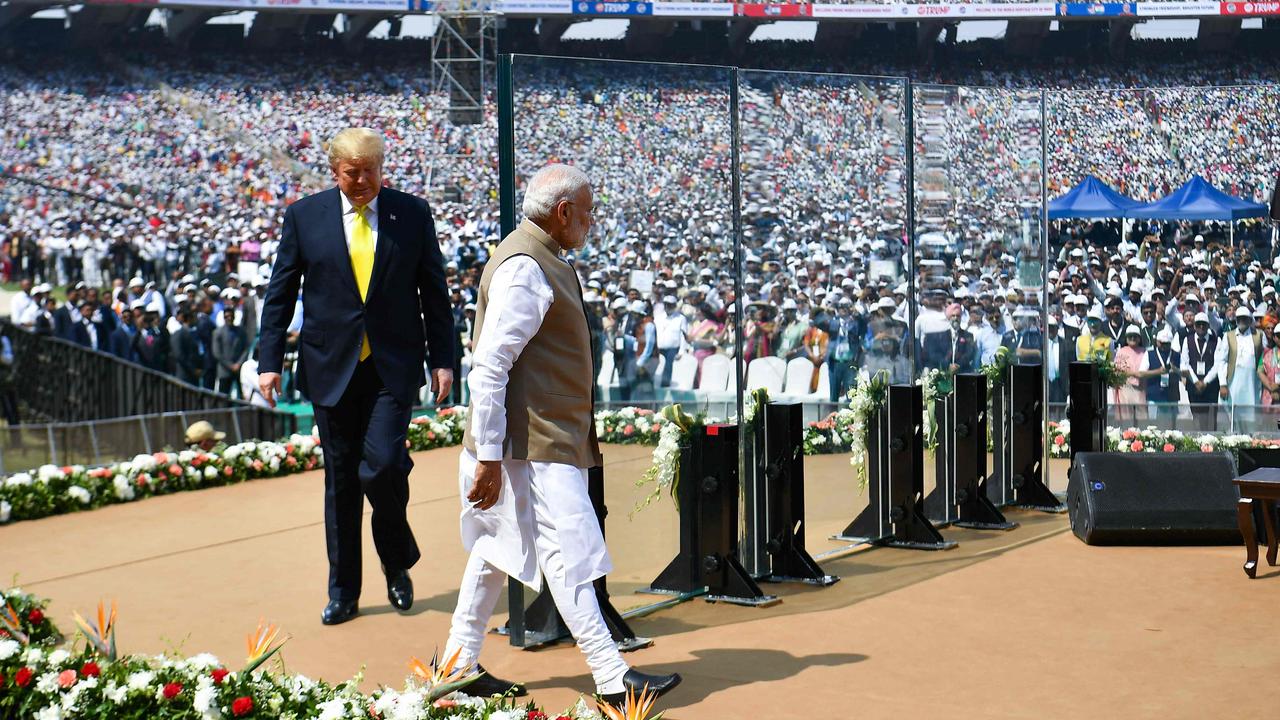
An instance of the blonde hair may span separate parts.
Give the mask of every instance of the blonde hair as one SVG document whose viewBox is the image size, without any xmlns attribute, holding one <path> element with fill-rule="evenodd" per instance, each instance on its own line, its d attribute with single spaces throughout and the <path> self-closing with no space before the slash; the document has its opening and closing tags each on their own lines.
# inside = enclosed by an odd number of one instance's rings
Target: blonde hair
<svg viewBox="0 0 1280 720">
<path fill-rule="evenodd" d="M 335 168 L 342 160 L 354 160 L 358 159 L 375 160 L 380 166 L 384 157 L 384 144 L 381 134 L 371 128 L 346 128 L 337 133 L 329 142 L 327 146 L 328 158 L 330 166 Z"/>
</svg>

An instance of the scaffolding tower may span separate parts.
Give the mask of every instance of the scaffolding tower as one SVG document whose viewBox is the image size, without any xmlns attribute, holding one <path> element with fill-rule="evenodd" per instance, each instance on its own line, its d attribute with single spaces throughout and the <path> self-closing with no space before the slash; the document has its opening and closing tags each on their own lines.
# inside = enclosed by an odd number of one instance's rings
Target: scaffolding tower
<svg viewBox="0 0 1280 720">
<path fill-rule="evenodd" d="M 448 118 L 451 123 L 464 125 L 483 123 L 485 102 L 495 77 L 497 42 L 497 17 L 487 0 L 447 0 L 431 4 L 438 17 L 438 23 L 432 41 L 432 91 L 447 97 Z"/>
</svg>

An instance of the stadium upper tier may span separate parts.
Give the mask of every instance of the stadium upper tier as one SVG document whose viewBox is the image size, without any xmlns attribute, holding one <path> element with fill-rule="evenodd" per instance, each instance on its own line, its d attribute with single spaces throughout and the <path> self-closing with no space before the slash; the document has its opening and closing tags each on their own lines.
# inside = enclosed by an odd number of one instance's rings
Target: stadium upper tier
<svg viewBox="0 0 1280 720">
<path fill-rule="evenodd" d="M 706 0 L 657 1 L 541 0 L 312 0 L 275 0 L 265 5 L 257 0 L 154 0 L 148 4 L 160 7 L 279 12 L 411 13 L 450 12 L 482 12 L 518 16 L 573 15 L 595 17 L 752 17 L 774 19 L 835 19 L 858 20 L 936 18 L 969 19 L 998 18 L 1164 16 L 1198 17 L 1213 16 L 1264 16 L 1280 14 L 1280 2 L 1214 2 L 1203 0 L 1143 0 L 1139 2 L 1078 2 L 1050 3 L 1021 0 L 863 0 L 855 4 L 838 0 L 817 0 L 805 3 L 729 3 Z M 66 4 L 37 1 L 22 4 L 58 6 Z"/>
</svg>

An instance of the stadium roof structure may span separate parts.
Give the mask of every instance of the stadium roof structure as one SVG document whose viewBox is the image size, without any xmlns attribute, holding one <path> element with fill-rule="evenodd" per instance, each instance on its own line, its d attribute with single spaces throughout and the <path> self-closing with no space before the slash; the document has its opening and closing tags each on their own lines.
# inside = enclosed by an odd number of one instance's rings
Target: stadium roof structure
<svg viewBox="0 0 1280 720">
<path fill-rule="evenodd" d="M 1134 208 L 1126 213 L 1124 217 L 1175 220 L 1231 220 L 1267 216 L 1269 211 L 1266 205 L 1247 201 L 1230 195 L 1214 187 L 1200 176 L 1195 175 L 1180 187 L 1161 200 Z"/>
<path fill-rule="evenodd" d="M 1048 202 L 1048 219 L 1091 218 L 1114 218 L 1127 217 L 1126 213 L 1144 204 L 1120 193 L 1093 175 L 1089 175 L 1064 195 Z"/>
</svg>

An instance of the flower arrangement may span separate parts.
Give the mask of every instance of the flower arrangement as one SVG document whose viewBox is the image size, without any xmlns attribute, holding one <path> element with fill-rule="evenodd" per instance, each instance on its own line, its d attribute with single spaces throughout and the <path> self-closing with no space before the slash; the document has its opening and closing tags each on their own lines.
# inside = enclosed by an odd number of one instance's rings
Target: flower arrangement
<svg viewBox="0 0 1280 720">
<path fill-rule="evenodd" d="M 854 412 L 848 408 L 841 408 L 819 421 L 810 422 L 804 429 L 803 449 L 804 455 L 816 455 L 848 452 L 853 435 Z"/>
<path fill-rule="evenodd" d="M 918 382 L 923 387 L 923 434 L 926 452 L 934 452 L 938 445 L 938 429 L 936 408 L 938 400 L 952 391 L 952 375 L 946 371 L 934 368 L 926 370 Z"/>
<path fill-rule="evenodd" d="M 867 486 L 866 456 L 871 427 L 874 417 L 882 407 L 887 397 L 889 385 L 889 373 L 882 370 L 869 378 L 864 374 L 860 375 L 858 385 L 850 394 L 850 409 L 852 413 L 849 424 L 851 463 L 857 470 L 860 490 Z"/>
<path fill-rule="evenodd" d="M 114 647 L 114 633 L 101 626 L 91 628 L 84 639 L 59 648 L 60 636 L 48 635 L 36 640 L 40 627 L 56 630 L 47 618 L 35 623 L 23 620 L 26 639 L 0 636 L 0 717 L 45 720 L 82 717 L 140 720 L 154 718 L 189 718 L 193 720 L 279 719 L 462 720 L 552 720 L 532 703 L 518 704 L 510 697 L 475 698 L 465 695 L 465 686 L 480 675 L 472 668 L 459 668 L 454 659 L 428 665 L 415 660 L 402 690 L 382 686 L 370 693 L 360 692 L 361 675 L 337 685 L 266 669 L 265 662 L 279 651 L 281 644 L 275 627 L 262 625 L 249 638 L 249 654 L 242 669 L 232 670 L 210 653 L 191 657 L 128 655 L 115 658 L 101 651 L 105 633 Z M 598 713 L 581 700 L 554 720 L 600 720 L 627 711 L 602 704 Z M 0 592 L 0 599 L 12 608 L 42 608 L 48 603 L 14 588 Z M 106 618 L 105 607 L 99 606 L 99 619 Z M 626 718 L 644 717 L 637 714 L 622 714 Z"/>
<path fill-rule="evenodd" d="M 467 407 L 440 408 L 434 415 L 425 415 L 413 418 L 408 429 L 407 440 L 409 450 L 420 451 L 460 445 L 467 425 Z"/>
<path fill-rule="evenodd" d="M 992 361 L 979 367 L 979 372 L 986 376 L 989 394 L 995 387 L 1003 385 L 1007 378 L 1009 369 L 1013 363 L 1013 355 L 1008 347 L 1002 346 L 995 351 Z"/>
<path fill-rule="evenodd" d="M 1231 452 L 1244 448 L 1280 448 L 1280 439 L 1264 439 L 1241 434 L 1220 436 L 1205 433 L 1193 435 L 1176 430 L 1164 430 L 1149 426 L 1145 428 L 1130 427 L 1126 428 L 1108 427 L 1106 435 L 1107 451 L 1124 453 Z M 1066 458 L 1070 456 L 1070 422 L 1049 422 L 1048 443 L 1051 458 Z"/>
<path fill-rule="evenodd" d="M 661 425 L 659 441 L 653 452 L 653 462 L 651 466 L 637 482 L 637 487 L 653 485 L 652 491 L 638 502 L 633 512 L 638 512 L 649 505 L 666 490 L 678 505 L 679 463 L 681 448 L 686 445 L 690 434 L 705 424 L 706 420 L 703 415 L 694 416 L 684 413 L 679 403 L 664 407 L 659 414 Z"/>
<path fill-rule="evenodd" d="M 1115 364 L 1113 355 L 1107 348 L 1090 353 L 1086 360 L 1093 362 L 1097 367 L 1100 381 L 1108 388 L 1118 388 L 1124 385 L 1129 377 L 1128 373 L 1118 368 Z"/>
<path fill-rule="evenodd" d="M 661 438 L 661 431 L 666 420 L 662 415 L 651 410 L 632 407 L 628 407 L 616 410 L 601 410 L 595 414 L 596 432 L 599 443 L 654 445 L 658 444 Z"/>
</svg>

